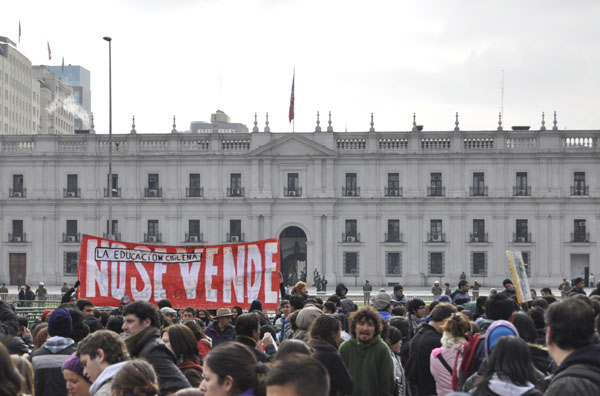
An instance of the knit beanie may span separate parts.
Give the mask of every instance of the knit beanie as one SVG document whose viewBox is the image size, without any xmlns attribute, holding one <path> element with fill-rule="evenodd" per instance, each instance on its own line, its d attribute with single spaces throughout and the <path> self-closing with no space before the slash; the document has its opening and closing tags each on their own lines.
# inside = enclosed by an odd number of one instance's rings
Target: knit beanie
<svg viewBox="0 0 600 396">
<path fill-rule="evenodd" d="M 492 350 L 500 338 L 504 336 L 515 336 L 519 337 L 519 333 L 512 323 L 504 320 L 496 320 L 491 324 L 486 332 L 485 337 L 485 349 L 486 357 L 490 354 Z"/>
<path fill-rule="evenodd" d="M 440 296 L 439 300 L 440 304 L 442 302 L 452 303 L 452 301 L 451 297 L 446 295 L 442 295 L 443 296 Z"/>
<path fill-rule="evenodd" d="M 262 302 L 259 300 L 253 300 L 248 311 L 249 313 L 255 311 L 262 311 Z"/>
<path fill-rule="evenodd" d="M 45 322 L 47 317 L 52 311 L 51 309 L 47 309 L 43 311 L 41 317 L 42 321 Z"/>
<path fill-rule="evenodd" d="M 309 306 L 302 309 L 298 314 L 296 320 L 296 324 L 299 329 L 304 330 L 308 330 L 309 327 L 313 320 L 322 314 L 321 310 L 314 306 Z"/>
<path fill-rule="evenodd" d="M 507 284 L 511 284 L 511 285 L 513 284 L 512 280 L 511 280 L 508 278 L 504 280 L 502 284 L 505 288 Z"/>
<path fill-rule="evenodd" d="M 72 330 L 72 321 L 71 316 L 68 311 L 62 308 L 58 308 L 50 314 L 50 318 L 48 322 L 48 333 L 51 337 L 53 336 L 70 337 Z"/>
<path fill-rule="evenodd" d="M 89 379 L 84 375 L 83 371 L 83 367 L 80 360 L 77 356 L 77 355 L 76 351 L 63 363 L 62 367 L 62 371 L 63 370 L 67 369 L 75 373 L 84 379 L 89 383 L 90 383 Z"/>
</svg>

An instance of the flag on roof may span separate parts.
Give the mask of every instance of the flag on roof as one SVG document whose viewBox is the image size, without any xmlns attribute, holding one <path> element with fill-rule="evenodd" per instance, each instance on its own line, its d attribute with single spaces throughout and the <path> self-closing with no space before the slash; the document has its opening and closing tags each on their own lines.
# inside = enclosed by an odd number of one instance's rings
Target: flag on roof
<svg viewBox="0 0 600 396">
<path fill-rule="evenodd" d="M 295 94 L 294 89 L 295 91 L 295 69 L 294 72 L 292 85 L 290 102 L 289 111 L 289 123 L 290 121 L 291 123 L 294 118 L 294 114 Z"/>
<path fill-rule="evenodd" d="M 19 31 L 18 40 L 20 44 L 21 38 L 21 23 L 19 19 Z"/>
<path fill-rule="evenodd" d="M 47 42 L 48 56 L 49 60 L 51 60 L 51 50 L 48 40 Z"/>
</svg>

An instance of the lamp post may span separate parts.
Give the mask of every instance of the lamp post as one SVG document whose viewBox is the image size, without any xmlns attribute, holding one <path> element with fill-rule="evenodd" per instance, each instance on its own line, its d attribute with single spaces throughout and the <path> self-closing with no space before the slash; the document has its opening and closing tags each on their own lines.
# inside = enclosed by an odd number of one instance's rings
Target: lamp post
<svg viewBox="0 0 600 396">
<path fill-rule="evenodd" d="M 112 38 L 107 36 L 103 37 L 103 39 L 108 42 L 109 46 L 109 140 L 108 138 L 109 146 L 109 162 L 108 185 L 108 189 L 107 187 L 109 201 L 108 204 L 108 224 L 107 235 L 108 239 L 113 239 L 112 232 L 112 83 L 111 50 L 111 46 Z"/>
</svg>

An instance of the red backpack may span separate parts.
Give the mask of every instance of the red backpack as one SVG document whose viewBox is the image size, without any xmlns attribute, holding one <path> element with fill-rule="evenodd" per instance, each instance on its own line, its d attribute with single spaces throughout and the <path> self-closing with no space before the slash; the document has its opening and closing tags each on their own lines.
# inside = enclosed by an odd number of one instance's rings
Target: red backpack
<svg viewBox="0 0 600 396">
<path fill-rule="evenodd" d="M 473 336 L 466 332 L 465 337 L 467 340 L 460 345 L 457 351 L 456 357 L 452 374 L 452 388 L 455 392 L 461 384 L 460 385 L 460 380 L 465 381 L 475 370 L 474 358 L 475 358 L 477 347 L 480 342 L 483 338 L 479 332 Z"/>
</svg>

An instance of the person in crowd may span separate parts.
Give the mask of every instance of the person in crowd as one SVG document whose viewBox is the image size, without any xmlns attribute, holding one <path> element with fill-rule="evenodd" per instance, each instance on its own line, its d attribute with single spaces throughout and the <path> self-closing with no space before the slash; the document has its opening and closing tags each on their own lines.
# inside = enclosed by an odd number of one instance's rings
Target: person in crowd
<svg viewBox="0 0 600 396">
<path fill-rule="evenodd" d="M 69 288 L 66 282 L 64 282 L 62 287 L 61 290 L 61 294 L 65 294 L 69 289 Z"/>
<path fill-rule="evenodd" d="M 526 343 L 518 337 L 512 336 L 502 336 L 497 342 L 488 360 L 482 379 L 472 393 L 475 396 L 503 396 L 507 395 L 516 396 L 542 396 L 543 394 L 536 387 L 536 380 L 532 363 Z"/>
<path fill-rule="evenodd" d="M 23 316 L 16 316 L 19 323 L 19 329 L 17 333 L 9 340 L 4 342 L 6 347 L 10 354 L 24 355 L 24 356 L 28 357 L 31 353 L 33 349 L 33 338 L 31 332 L 28 327 L 28 319 Z"/>
<path fill-rule="evenodd" d="M 272 337 L 270 333 L 267 331 L 261 341 L 260 336 L 260 319 L 255 313 L 247 313 L 240 316 L 236 325 L 236 332 L 237 336 L 236 341 L 249 347 L 255 355 L 257 361 L 264 363 L 269 362 L 276 351 Z M 259 341 L 265 348 L 265 353 L 257 348 Z"/>
<path fill-rule="evenodd" d="M 537 293 L 536 289 L 532 288 L 530 289 L 530 293 L 532 301 L 535 301 L 538 297 L 537 298 Z"/>
<path fill-rule="evenodd" d="M 461 344 L 466 341 L 465 334 L 471 330 L 471 324 L 468 318 L 462 313 L 454 313 L 441 324 L 442 335 L 441 340 L 441 347 L 433 349 L 430 356 L 430 371 L 435 381 L 437 393 L 438 396 L 444 396 L 452 392 L 452 376 L 458 349 Z"/>
<path fill-rule="evenodd" d="M 80 286 L 80 282 L 81 281 L 77 280 L 72 288 L 70 288 L 65 292 L 63 294 L 61 300 L 61 304 L 67 304 L 71 303 L 73 298 L 77 299 L 76 298 L 76 291 L 79 286 Z"/>
<path fill-rule="evenodd" d="M 276 353 L 273 357 L 272 361 L 278 361 L 276 360 L 286 359 L 289 355 L 296 354 L 305 354 L 310 356 L 313 352 L 306 342 L 300 340 L 290 339 L 285 339 L 281 344 Z"/>
<path fill-rule="evenodd" d="M 172 353 L 160 338 L 158 310 L 151 304 L 143 301 L 136 301 L 126 306 L 123 311 L 124 320 L 123 329 L 125 336 L 125 343 L 132 358 L 145 358 L 156 369 L 161 390 L 165 393 L 171 393 L 183 388 L 191 386 L 188 381 L 176 365 L 176 361 Z"/>
<path fill-rule="evenodd" d="M 265 393 L 264 384 L 261 379 L 264 376 L 265 366 L 259 366 L 254 353 L 245 345 L 235 342 L 230 342 L 216 346 L 207 357 L 205 361 L 204 370 L 204 378 L 200 386 L 200 390 L 207 396 L 237 395 L 250 396 L 263 396 Z"/>
<path fill-rule="evenodd" d="M 545 375 L 549 375 L 551 372 L 551 362 L 547 348 L 537 343 L 537 337 L 536 327 L 530 316 L 524 312 L 517 312 L 514 313 L 512 322 L 518 332 L 519 337 L 523 339 L 527 344 L 534 367 Z"/>
<path fill-rule="evenodd" d="M 231 308 L 232 314 L 232 324 L 235 326 L 238 317 L 243 314 L 243 309 L 239 306 L 235 306 Z"/>
<path fill-rule="evenodd" d="M 186 307 L 182 310 L 180 312 L 182 316 L 182 320 L 185 321 L 191 321 L 196 319 L 197 318 L 197 314 L 196 309 L 190 306 L 189 306 L 187 307 Z"/>
<path fill-rule="evenodd" d="M 110 396 L 114 377 L 119 370 L 129 358 L 129 354 L 126 345 L 119 335 L 109 330 L 99 330 L 89 335 L 80 342 L 77 348 L 77 354 L 83 367 L 83 372 L 92 383 L 90 390 L 90 396 Z"/>
<path fill-rule="evenodd" d="M 34 368 L 35 376 L 35 392 L 37 396 L 66 396 L 67 394 L 65 381 L 62 372 L 62 364 L 69 359 L 70 355 L 76 351 L 75 342 L 71 337 L 72 329 L 72 318 L 68 311 L 63 308 L 58 308 L 51 313 L 48 324 L 48 333 L 51 338 L 46 341 L 41 348 L 33 352 L 31 356 L 31 361 Z"/>
<path fill-rule="evenodd" d="M 90 396 L 90 391 L 91 381 L 84 373 L 84 369 L 79 358 L 77 357 L 77 353 L 75 352 L 62 364 L 62 373 L 66 383 L 66 387 L 69 396 Z M 103 394 L 110 396 L 110 393 Z"/>
<path fill-rule="evenodd" d="M 31 307 L 32 307 L 33 304 L 29 301 L 34 301 L 36 298 L 35 292 L 32 290 L 30 285 L 26 285 L 26 291 L 25 300 L 27 300 L 26 306 Z"/>
<path fill-rule="evenodd" d="M 550 296 L 554 296 L 550 288 L 549 287 L 545 287 L 540 290 L 540 292 L 542 297 Z"/>
<path fill-rule="evenodd" d="M 308 344 L 314 351 L 312 356 L 323 364 L 327 369 L 330 380 L 330 396 L 335 396 L 339 394 L 351 394 L 353 389 L 353 382 L 343 361 L 338 351 L 338 345 L 341 339 L 341 325 L 337 318 L 331 315 L 321 315 L 314 320 L 309 328 L 310 338 Z"/>
<path fill-rule="evenodd" d="M 33 349 L 34 351 L 39 349 L 42 348 L 43 344 L 47 341 L 49 337 L 48 334 L 48 328 L 47 323 L 44 327 L 44 325 L 40 325 L 33 330 L 37 330 L 36 329 L 39 331 L 33 333 L 35 333 L 33 345 Z"/>
<path fill-rule="evenodd" d="M 536 344 L 543 346 L 546 346 L 546 326 L 544 317 L 545 313 L 544 309 L 536 306 L 531 309 L 528 313 L 534 324 L 536 332 Z"/>
<path fill-rule="evenodd" d="M 191 329 L 184 325 L 176 324 L 168 327 L 162 334 L 162 340 L 173 353 L 178 363 L 178 367 L 193 387 L 197 387 L 201 384 L 203 370 L 201 364 L 200 356 L 196 339 Z"/>
<path fill-rule="evenodd" d="M 336 285 L 335 294 L 337 296 L 341 299 L 340 300 L 346 299 L 346 296 L 348 292 L 348 288 L 342 283 L 340 283 Z"/>
<path fill-rule="evenodd" d="M 561 297 L 563 298 L 566 297 L 567 294 L 571 288 L 571 285 L 569 281 L 565 278 L 563 278 L 563 280 L 561 284 L 559 284 L 558 289 L 561 293 Z"/>
<path fill-rule="evenodd" d="M 472 300 L 475 301 L 479 298 L 479 291 L 481 287 L 481 283 L 480 285 L 476 279 L 473 283 L 472 287 L 471 285 L 472 293 Z"/>
<path fill-rule="evenodd" d="M 380 292 L 373 299 L 373 307 L 377 310 L 383 321 L 387 322 L 391 317 L 392 304 L 392 300 L 389 294 L 384 292 Z"/>
<path fill-rule="evenodd" d="M 444 283 L 444 295 L 449 296 L 451 295 L 452 291 L 449 283 Z"/>
<path fill-rule="evenodd" d="M 441 341 L 443 331 L 441 327 L 445 320 L 457 312 L 456 307 L 448 303 L 438 303 L 430 314 L 429 323 L 423 323 L 419 330 L 410 341 L 410 348 L 409 363 L 407 369 L 407 378 L 409 382 L 413 396 L 426 396 L 436 394 L 436 387 L 435 382 L 430 370 L 430 357 L 433 350 L 442 346 Z"/>
<path fill-rule="evenodd" d="M 433 287 L 431 288 L 431 292 L 433 296 L 434 301 L 438 300 L 440 296 L 441 296 L 443 291 L 441 287 L 440 286 L 440 282 L 436 280 L 434 283 Z"/>
<path fill-rule="evenodd" d="M 43 301 L 47 300 L 48 293 L 47 290 L 44 285 L 44 282 L 39 282 L 39 284 L 38 288 L 35 292 L 35 296 L 38 301 Z"/>
<path fill-rule="evenodd" d="M 575 294 L 579 294 L 586 295 L 586 293 L 584 290 L 584 285 L 585 283 L 583 278 L 579 277 L 574 280 L 574 286 L 567 292 L 567 296 L 570 296 Z"/>
<path fill-rule="evenodd" d="M 353 380 L 353 389 L 352 396 L 379 395 L 383 396 L 392 395 L 395 388 L 393 362 L 388 347 L 380 335 L 383 324 L 379 314 L 371 307 L 363 307 L 351 315 L 350 320 L 351 339 L 341 344 L 339 352 Z"/>
<path fill-rule="evenodd" d="M 267 396 L 325 396 L 333 394 L 329 389 L 330 381 L 325 367 L 317 360 L 314 357 L 298 354 L 292 356 L 288 359 L 275 362 L 271 367 L 266 376 L 265 380 Z"/>
<path fill-rule="evenodd" d="M 306 283 L 302 281 L 298 281 L 292 288 L 290 291 L 290 295 L 293 296 L 297 296 L 302 297 L 305 301 L 308 297 L 308 292 Z"/>
<path fill-rule="evenodd" d="M 119 315 L 110 315 L 106 326 L 106 329 L 114 332 L 121 335 L 123 323 L 123 316 Z"/>
<path fill-rule="evenodd" d="M 275 326 L 278 330 L 278 334 L 279 334 L 278 338 L 281 343 L 285 338 L 285 334 L 289 331 L 290 325 L 289 321 L 289 317 L 292 313 L 292 309 L 289 300 L 281 300 L 279 305 L 279 309 L 282 315 L 274 322 Z"/>
<path fill-rule="evenodd" d="M 507 297 L 516 299 L 516 291 L 513 282 L 509 279 L 507 278 L 502 282 L 504 289 L 501 293 Z"/>
<path fill-rule="evenodd" d="M 469 295 L 469 285 L 467 279 L 461 279 L 458 284 L 458 290 L 454 291 L 451 296 L 452 302 L 456 305 L 463 305 L 472 300 Z"/>
<path fill-rule="evenodd" d="M 210 351 L 212 347 L 212 339 L 206 335 L 195 319 L 191 321 L 185 321 L 183 324 L 189 328 L 192 332 L 197 342 L 197 347 L 203 360 Z"/>
<path fill-rule="evenodd" d="M 26 303 L 24 302 L 27 300 L 26 296 L 26 288 L 24 284 L 22 287 L 21 285 L 19 292 L 18 291 L 18 296 L 19 306 L 25 306 Z"/>
<path fill-rule="evenodd" d="M 16 370 L 12 362 L 8 352 L 2 343 L 0 343 L 0 395 L 13 396 L 20 396 L 23 388 L 23 378 Z"/>
<path fill-rule="evenodd" d="M 219 344 L 235 340 L 236 338 L 235 328 L 232 324 L 232 314 L 230 308 L 221 308 L 216 311 L 215 321 L 207 326 L 206 333 L 212 340 L 212 346 L 215 347 Z"/>
<path fill-rule="evenodd" d="M 170 323 L 174 324 L 178 323 L 177 315 L 177 311 L 171 307 L 165 306 L 160 309 L 159 312 L 163 315 L 168 319 L 169 319 Z"/>
<path fill-rule="evenodd" d="M 362 287 L 363 291 L 363 302 L 364 306 L 368 306 L 370 301 L 370 294 L 372 290 L 372 286 L 369 281 L 370 280 L 365 280 L 365 282 Z"/>
<path fill-rule="evenodd" d="M 466 275 L 464 271 L 462 271 L 459 277 L 459 280 L 465 280 L 467 279 Z"/>
<path fill-rule="evenodd" d="M 392 358 L 394 369 L 394 374 L 395 388 L 394 395 L 405 396 L 407 395 L 408 387 L 404 370 L 401 360 L 401 350 L 403 343 L 402 338 L 403 334 L 398 328 L 391 326 L 386 326 L 387 330 L 384 339 L 390 350 L 390 354 Z"/>
<path fill-rule="evenodd" d="M 76 344 L 77 343 L 87 336 L 90 332 L 90 328 L 84 321 L 84 317 L 82 312 L 74 305 L 69 304 L 65 305 L 65 309 L 69 312 L 72 320 L 72 331 L 70 336 Z"/>
<path fill-rule="evenodd" d="M 309 338 L 309 328 L 314 319 L 321 315 L 322 315 L 322 311 L 314 306 L 307 306 L 299 311 L 296 317 L 295 324 L 297 328 L 293 334 L 291 338 L 301 340 L 307 342 Z"/>
<path fill-rule="evenodd" d="M 391 296 L 392 300 L 405 306 L 407 306 L 406 305 L 408 301 L 406 297 L 403 293 L 403 286 L 399 284 L 398 284 L 394 286 L 393 292 Z"/>
<path fill-rule="evenodd" d="M 76 306 L 83 314 L 85 318 L 94 316 L 94 310 L 95 306 L 94 305 L 90 300 L 84 299 L 79 299 L 76 304 Z"/>
<path fill-rule="evenodd" d="M 116 308 L 110 312 L 110 315 L 123 316 L 123 312 L 124 308 L 132 302 L 131 297 L 127 296 L 123 296 L 122 298 L 121 296 L 119 307 Z"/>
<path fill-rule="evenodd" d="M 600 395 L 600 345 L 593 344 L 594 330 L 594 312 L 589 302 L 578 298 L 572 298 L 550 305 L 546 313 L 547 334 L 546 339 L 549 352 L 554 361 L 556 366 L 554 374 L 546 391 L 546 396 L 571 395 Z"/>
<path fill-rule="evenodd" d="M 213 318 L 209 311 L 205 309 L 198 309 L 197 312 L 198 319 L 203 323 L 203 328 L 207 328 L 213 321 Z"/>
<path fill-rule="evenodd" d="M 35 387 L 34 372 L 33 367 L 31 363 L 27 358 L 23 356 L 11 355 L 11 360 L 17 372 L 21 375 L 23 379 L 21 391 L 21 395 L 28 395 L 35 396 Z"/>
<path fill-rule="evenodd" d="M 410 337 L 412 338 L 416 333 L 423 322 L 426 315 L 426 306 L 424 301 L 417 298 L 410 300 L 408 304 L 407 303 L 408 318 L 410 325 Z"/>
<path fill-rule="evenodd" d="M 596 284 L 591 286 L 595 286 L 595 289 L 590 293 L 590 297 L 596 295 L 600 296 L 600 282 L 599 282 Z"/>
<path fill-rule="evenodd" d="M 112 396 L 149 396 L 164 395 L 169 394 L 159 387 L 159 383 L 155 370 L 151 364 L 144 360 L 136 359 L 125 363 L 117 373 L 114 378 L 112 388 Z"/>
</svg>

